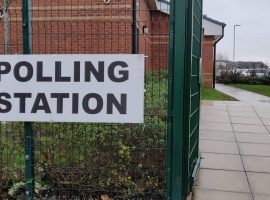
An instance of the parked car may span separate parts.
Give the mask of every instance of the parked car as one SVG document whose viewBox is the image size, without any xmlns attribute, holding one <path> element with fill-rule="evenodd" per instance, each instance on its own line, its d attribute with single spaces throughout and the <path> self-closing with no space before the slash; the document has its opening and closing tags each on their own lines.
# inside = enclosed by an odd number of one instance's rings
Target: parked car
<svg viewBox="0 0 270 200">
<path fill-rule="evenodd" d="M 261 77 L 265 75 L 268 75 L 269 74 L 269 70 L 267 69 L 245 69 L 241 71 L 241 76 L 254 76 Z"/>
</svg>

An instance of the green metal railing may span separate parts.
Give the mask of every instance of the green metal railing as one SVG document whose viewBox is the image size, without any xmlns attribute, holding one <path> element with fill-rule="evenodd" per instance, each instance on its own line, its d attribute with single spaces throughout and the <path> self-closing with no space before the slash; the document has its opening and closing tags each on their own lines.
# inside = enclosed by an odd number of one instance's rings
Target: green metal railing
<svg viewBox="0 0 270 200">
<path fill-rule="evenodd" d="M 4 33 L 0 32 L 0 46 L 6 47 L 8 41 L 9 54 L 93 54 L 118 53 L 127 54 L 140 52 L 146 55 L 145 84 L 145 122 L 141 124 L 105 124 L 83 123 L 62 123 L 2 122 L 0 129 L 0 199 L 12 198 L 35 199 L 44 199 L 54 197 L 58 199 L 134 199 L 177 200 L 184 199 L 192 189 L 200 159 L 198 146 L 199 128 L 199 101 L 200 93 L 199 72 L 201 52 L 201 30 L 202 0 L 178 0 L 165 1 L 167 6 L 163 12 L 153 8 L 143 7 L 145 0 L 140 0 L 138 5 L 135 0 L 132 4 L 115 1 L 105 7 L 103 0 L 87 2 L 83 0 L 67 1 L 64 6 L 62 1 L 49 1 L 41 0 L 33 1 L 31 6 L 31 0 L 16 0 L 9 3 L 8 17 L 9 37 L 5 38 Z M 140 27 L 149 27 L 149 33 L 144 33 Z M 168 64 L 164 65 L 164 59 L 168 60 Z M 8 53 L 0 50 L 0 54 Z M 92 13 L 98 15 L 93 18 Z M 99 20 L 102 16 L 105 20 Z M 167 25 L 168 30 L 164 29 Z M 155 31 L 151 32 L 152 27 Z"/>
<path fill-rule="evenodd" d="M 26 198 L 30 200 L 33 199 L 34 195 L 35 184 L 34 177 L 35 176 L 34 171 L 34 136 L 33 132 L 32 123 L 30 122 L 25 122 L 24 124 L 25 140 L 25 177 L 26 185 L 25 183 L 26 193 Z M 23 37 L 23 53 L 26 54 L 31 54 L 32 52 L 32 37 L 31 10 L 31 1 L 29 0 L 22 0 L 22 15 Z"/>
<path fill-rule="evenodd" d="M 184 87 L 178 87 L 184 85 L 184 71 L 185 65 L 184 60 L 185 54 L 185 50 L 184 46 L 185 42 L 185 20 L 186 14 L 185 5 L 186 1 L 172 1 L 170 15 L 170 44 L 169 53 L 170 57 L 169 66 L 169 79 L 170 83 L 169 98 L 169 113 L 170 119 L 169 124 L 170 124 L 168 144 L 169 150 L 168 156 L 169 160 L 168 167 L 167 171 L 169 172 L 168 192 L 169 192 L 168 196 L 172 199 L 182 199 L 182 174 L 183 156 L 182 152 L 183 146 L 183 127 L 184 117 L 183 113 L 184 105 Z"/>
<path fill-rule="evenodd" d="M 168 196 L 172 199 L 185 199 L 191 191 L 196 177 L 200 162 L 199 145 L 199 127 L 200 105 L 200 74 L 201 48 L 202 20 L 202 0 L 180 1 L 171 1 L 170 22 L 170 38 L 169 89 L 169 119 L 168 140 L 167 151 L 168 149 L 167 180 Z"/>
<path fill-rule="evenodd" d="M 199 162 L 200 164 L 199 143 L 199 128 L 200 106 L 200 74 L 201 52 L 202 25 L 202 0 L 193 0 L 187 2 L 188 11 L 187 18 L 187 42 L 186 49 L 189 49 L 186 56 L 185 85 L 186 90 L 185 97 L 185 110 L 184 112 L 186 116 L 184 130 L 185 128 L 184 137 L 185 144 L 183 148 L 185 164 L 183 165 L 184 183 L 185 181 L 183 192 L 186 195 L 191 191 L 193 186 L 195 177 L 197 173 Z"/>
</svg>

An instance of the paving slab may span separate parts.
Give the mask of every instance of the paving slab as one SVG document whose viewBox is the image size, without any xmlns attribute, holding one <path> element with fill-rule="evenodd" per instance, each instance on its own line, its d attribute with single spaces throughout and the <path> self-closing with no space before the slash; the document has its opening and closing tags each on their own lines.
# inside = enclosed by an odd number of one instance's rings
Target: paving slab
<svg viewBox="0 0 270 200">
<path fill-rule="evenodd" d="M 256 113 L 260 116 L 259 117 L 263 118 L 270 119 L 270 112 L 258 112 Z"/>
<path fill-rule="evenodd" d="M 218 110 L 223 111 L 227 111 L 227 106 L 226 105 L 222 106 L 211 106 L 213 105 L 209 106 L 205 105 L 202 107 L 201 108 L 202 112 L 203 110 L 207 111 L 216 110 L 214 111 Z"/>
<path fill-rule="evenodd" d="M 206 106 L 207 108 L 207 106 L 216 107 L 225 107 L 226 109 L 226 101 L 211 101 L 203 100 L 205 101 L 201 101 L 201 106 L 204 106 L 202 107 Z"/>
<path fill-rule="evenodd" d="M 194 194 L 194 199 L 203 200 L 253 200 L 251 194 L 242 193 L 230 192 L 219 191 L 207 190 L 199 190 L 198 188 Z"/>
<path fill-rule="evenodd" d="M 210 169 L 230 170 L 239 171 L 244 171 L 243 163 L 242 163 L 240 155 L 233 155 L 223 154 L 207 153 L 203 153 L 202 155 L 201 168 Z"/>
<path fill-rule="evenodd" d="M 254 112 L 254 108 L 250 106 L 239 106 L 241 107 L 237 106 L 227 106 L 227 110 L 229 111 L 240 112 Z"/>
<path fill-rule="evenodd" d="M 231 171 L 217 170 L 201 169 L 198 175 L 198 181 L 197 188 L 200 189 L 206 189 L 213 190 L 226 191 L 235 192 L 250 193 L 250 189 L 247 180 L 246 176 L 244 172 Z"/>
<path fill-rule="evenodd" d="M 265 126 L 261 125 L 255 125 L 239 124 L 232 124 L 233 128 L 234 131 L 237 132 L 244 132 L 248 133 L 261 134 L 269 134 L 269 133 Z"/>
<path fill-rule="evenodd" d="M 246 102 L 236 101 L 226 101 L 226 103 L 225 103 L 227 107 L 233 106 L 237 107 L 235 106 L 240 107 L 250 107 L 251 105 L 250 104 Z"/>
<path fill-rule="evenodd" d="M 219 141 L 201 140 L 200 143 L 200 151 L 206 153 L 214 153 L 227 154 L 231 154 L 238 155 L 239 153 L 238 147 L 236 143 L 237 142 L 231 142 Z"/>
<path fill-rule="evenodd" d="M 263 125 L 263 122 L 257 117 L 248 118 L 246 117 L 232 117 L 230 118 L 232 123 L 235 124 L 239 124 L 254 125 Z"/>
<path fill-rule="evenodd" d="M 269 126 L 270 126 L 270 119 L 265 118 L 261 118 L 262 122 L 263 120 L 264 125 Z"/>
<path fill-rule="evenodd" d="M 200 135 L 200 140 L 211 140 L 224 141 L 228 141 L 235 142 L 235 136 L 233 132 L 219 131 L 203 130 L 201 130 Z"/>
<path fill-rule="evenodd" d="M 254 196 L 254 200 L 270 200 L 270 195 L 263 195 L 255 194 Z"/>
<path fill-rule="evenodd" d="M 266 195 L 270 195 L 270 188 L 269 190 L 270 182 L 270 174 L 263 173 L 259 173 L 247 172 L 247 175 L 251 189 L 251 190 L 253 194 Z"/>
<path fill-rule="evenodd" d="M 201 130 L 200 133 L 207 133 L 209 132 L 219 134 L 225 133 L 224 134 L 226 133 L 231 134 L 232 133 L 233 135 L 233 131 L 226 131 L 212 130 Z"/>
<path fill-rule="evenodd" d="M 220 116 L 216 117 L 218 116 L 206 115 L 201 115 L 200 120 L 201 118 L 201 122 L 217 122 L 226 123 L 230 123 L 230 117 L 228 116 Z"/>
<path fill-rule="evenodd" d="M 238 143 L 241 156 L 242 155 L 255 156 L 259 156 L 270 157 L 270 144 L 260 144 L 244 143 Z"/>
<path fill-rule="evenodd" d="M 259 134 L 247 133 L 243 133 L 235 132 L 234 134 L 237 142 L 242 143 L 251 143 L 266 144 L 270 144 L 270 134 Z"/>
<path fill-rule="evenodd" d="M 245 168 L 246 171 L 252 172 L 269 173 L 270 175 L 270 157 L 265 157 L 247 156 L 242 156 L 243 161 Z M 270 181 L 269 184 L 270 186 Z"/>
<path fill-rule="evenodd" d="M 227 116 L 228 118 L 229 114 L 229 113 L 225 111 L 217 111 L 219 110 L 211 111 L 205 111 L 201 110 L 201 114 L 204 115 L 210 115 L 218 117 L 221 116 Z"/>
<path fill-rule="evenodd" d="M 202 122 L 200 125 L 200 129 L 205 130 L 209 130 L 224 131 L 231 131 L 231 132 L 233 131 L 231 123 L 227 123 L 211 122 Z"/>
<path fill-rule="evenodd" d="M 254 112 L 252 112 L 246 111 L 248 112 L 244 111 L 246 112 L 240 111 L 230 111 L 229 114 L 230 116 L 235 117 L 241 117 L 252 118 L 256 118 L 257 116 L 258 115 Z"/>
<path fill-rule="evenodd" d="M 265 112 L 266 111 L 265 106 L 254 106 L 253 109 L 257 112 Z"/>
</svg>

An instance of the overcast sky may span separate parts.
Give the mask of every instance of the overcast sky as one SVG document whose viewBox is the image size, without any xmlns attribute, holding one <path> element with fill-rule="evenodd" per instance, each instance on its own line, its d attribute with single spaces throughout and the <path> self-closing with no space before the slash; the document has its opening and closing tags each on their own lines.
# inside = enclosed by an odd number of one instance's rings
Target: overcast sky
<svg viewBox="0 0 270 200">
<path fill-rule="evenodd" d="M 224 38 L 220 42 L 217 47 L 217 54 L 223 54 L 225 58 L 232 60 L 233 58 L 233 28 L 234 24 L 240 24 L 242 27 L 236 27 L 236 61 L 261 61 L 270 63 L 270 0 L 204 0 L 204 13 L 209 17 L 227 24 L 225 28 L 225 34 Z"/>
</svg>

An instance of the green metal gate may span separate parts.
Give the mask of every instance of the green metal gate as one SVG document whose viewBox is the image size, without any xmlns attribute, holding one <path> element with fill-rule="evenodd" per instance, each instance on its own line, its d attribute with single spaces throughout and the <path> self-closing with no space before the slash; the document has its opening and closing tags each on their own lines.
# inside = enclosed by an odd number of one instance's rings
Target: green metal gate
<svg viewBox="0 0 270 200">
<path fill-rule="evenodd" d="M 145 96 L 145 123 L 140 125 L 128 124 L 59 123 L 1 122 L 0 132 L 0 199 L 14 198 L 19 199 L 48 199 L 52 198 L 61 199 L 92 199 L 96 200 L 119 199 L 144 199 L 151 200 L 168 199 L 177 200 L 184 199 L 191 191 L 199 161 L 198 143 L 199 125 L 200 75 L 202 0 L 146 0 L 121 0 L 113 1 L 93 0 L 89 1 L 83 0 L 33 0 L 31 5 L 30 0 L 3 0 L 4 19 L 0 21 L 1 30 L 0 35 L 0 54 L 106 54 L 120 54 L 141 53 L 146 55 Z"/>
<path fill-rule="evenodd" d="M 186 87 L 185 85 L 186 90 L 185 99 L 186 103 L 185 116 L 186 116 L 184 138 L 184 159 L 186 162 L 183 169 L 184 179 L 187 183 L 184 187 L 185 195 L 192 189 L 194 181 L 198 168 L 200 160 L 199 149 L 199 129 L 200 107 L 200 85 L 201 49 L 202 27 L 202 0 L 193 0 L 188 2 L 188 8 L 187 39 L 188 37 L 187 45 L 188 45 L 187 49 L 189 49 L 186 59 Z"/>
<path fill-rule="evenodd" d="M 191 191 L 196 177 L 200 162 L 199 145 L 199 129 L 200 107 L 200 88 L 201 54 L 202 22 L 202 0 L 184 0 L 182 1 L 174 1 L 174 6 L 171 10 L 171 21 L 170 60 L 170 69 L 169 74 L 171 74 L 171 88 L 171 97 L 169 101 L 169 116 L 171 116 L 169 123 L 172 127 L 169 130 L 170 134 L 168 148 L 171 154 L 170 160 L 168 160 L 168 177 L 170 177 L 170 181 L 168 181 L 169 195 L 172 199 L 185 199 Z"/>
</svg>

